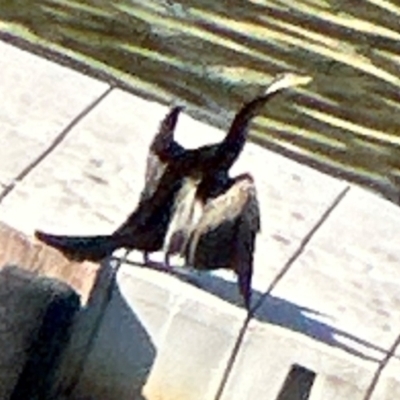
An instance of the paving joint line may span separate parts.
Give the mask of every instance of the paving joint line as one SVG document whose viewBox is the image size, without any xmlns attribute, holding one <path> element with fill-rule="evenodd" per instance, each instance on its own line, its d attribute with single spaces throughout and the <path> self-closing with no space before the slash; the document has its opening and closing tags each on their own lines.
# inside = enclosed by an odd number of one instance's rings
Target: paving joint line
<svg viewBox="0 0 400 400">
<path fill-rule="evenodd" d="M 370 384 L 367 389 L 366 394 L 363 400 L 370 400 L 373 394 L 383 372 L 392 357 L 395 356 L 396 349 L 399 347 L 400 343 L 400 335 L 398 335 L 396 339 L 383 359 L 380 361 L 378 366 L 375 372 Z"/>
<path fill-rule="evenodd" d="M 344 188 L 325 211 L 316 223 L 302 240 L 298 248 L 289 259 L 284 266 L 271 283 L 266 291 L 257 302 L 255 306 L 250 309 L 236 339 L 230 358 L 229 358 L 220 384 L 215 395 L 214 400 L 220 400 L 224 391 L 241 346 L 248 326 L 256 310 L 260 307 L 266 296 L 267 297 L 288 272 L 293 264 L 301 255 L 311 240 L 344 198 L 351 188 L 350 184 Z M 364 400 L 369 400 L 369 398 L 365 398 Z M 400 342 L 400 335 L 399 337 L 399 344 Z"/>
<path fill-rule="evenodd" d="M 75 117 L 69 123 L 56 137 L 52 142 L 49 147 L 42 152 L 39 156 L 32 161 L 13 179 L 11 183 L 6 186 L 4 190 L 0 194 L 0 204 L 13 190 L 19 183 L 55 150 L 68 135 L 69 132 L 83 119 L 111 92 L 114 88 L 114 86 L 109 86 L 98 98 L 93 101 L 87 106 Z"/>
<path fill-rule="evenodd" d="M 251 310 L 251 313 L 253 313 L 260 307 L 266 296 L 268 296 L 288 272 L 294 263 L 301 255 L 304 251 L 311 240 L 344 198 L 351 188 L 351 186 L 349 185 L 344 188 L 334 200 L 331 205 L 327 208 L 320 218 L 316 223 L 301 241 L 299 246 L 296 250 L 284 265 L 282 269 L 276 276 L 273 280 L 264 294 L 260 298 L 256 304 Z"/>
</svg>

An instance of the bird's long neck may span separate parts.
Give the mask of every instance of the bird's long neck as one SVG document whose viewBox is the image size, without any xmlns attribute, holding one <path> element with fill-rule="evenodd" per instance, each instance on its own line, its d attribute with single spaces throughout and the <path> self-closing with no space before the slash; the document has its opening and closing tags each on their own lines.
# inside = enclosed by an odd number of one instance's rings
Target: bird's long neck
<svg viewBox="0 0 400 400">
<path fill-rule="evenodd" d="M 249 125 L 252 120 L 260 111 L 267 101 L 268 101 L 279 92 L 273 92 L 262 95 L 247 103 L 239 110 L 235 117 L 225 138 L 219 146 L 218 148 L 217 155 L 218 163 L 222 169 L 228 169 L 231 167 L 242 151 L 247 138 Z"/>
</svg>

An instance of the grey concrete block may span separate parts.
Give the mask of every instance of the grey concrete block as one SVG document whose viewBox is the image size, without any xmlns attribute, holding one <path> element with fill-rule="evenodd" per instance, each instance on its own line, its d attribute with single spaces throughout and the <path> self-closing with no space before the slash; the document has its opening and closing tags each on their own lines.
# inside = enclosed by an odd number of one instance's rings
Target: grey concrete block
<svg viewBox="0 0 400 400">
<path fill-rule="evenodd" d="M 80 296 L 83 307 L 75 317 L 73 326 L 71 330 L 71 339 L 63 352 L 59 367 L 55 373 L 53 385 L 57 398 L 66 392 L 73 390 L 90 348 L 92 337 L 96 332 L 96 328 L 109 299 L 109 292 L 114 282 L 114 272 L 111 265 L 101 265 L 88 262 L 79 263 L 68 260 L 59 252 L 54 249 L 36 241 L 29 240 L 24 234 L 0 222 L 0 265 L 11 264 L 21 265 L 25 269 L 39 275 L 60 280 L 71 286 Z"/>
<path fill-rule="evenodd" d="M 127 400 L 132 398 L 152 400 L 156 393 L 164 392 L 173 399 L 177 391 L 187 390 L 177 382 L 175 387 L 168 380 L 171 374 L 179 378 L 182 373 L 185 379 L 190 378 L 192 385 L 189 391 L 193 389 L 193 398 L 204 389 L 205 378 L 210 384 L 210 394 L 214 391 L 219 382 L 223 368 L 243 319 L 244 313 L 206 293 L 166 274 L 143 268 L 124 265 L 118 272 L 117 281 L 87 357 L 75 388 L 69 393 L 74 400 L 87 399 L 88 394 L 94 398 Z M 214 362 L 218 365 L 219 371 L 208 369 Z M 227 311 L 229 315 L 225 317 L 220 315 L 217 310 Z M 142 390 L 147 381 L 149 386 L 143 395 Z M 207 325 L 211 325 L 212 329 L 208 332 Z M 218 326 L 217 321 L 226 323 Z M 181 342 L 178 347 L 176 341 Z"/>
<path fill-rule="evenodd" d="M 0 110 L 0 142 L 8 145 L 0 147 L 0 184 L 7 185 L 31 162 L 42 153 L 63 129 L 86 107 L 103 93 L 107 89 L 107 85 L 87 77 L 76 72 L 21 50 L 4 42 L 0 42 L 0 91 L 3 100 Z"/>
<path fill-rule="evenodd" d="M 88 262 L 80 263 L 69 260 L 58 251 L 35 240 L 30 240 L 27 236 L 13 228 L 1 222 L 0 223 L 0 266 L 7 264 L 15 264 L 20 266 L 37 274 L 61 280 L 73 287 L 79 294 L 81 298 L 82 304 L 86 304 L 91 296 L 101 270 L 101 265 Z"/>
<path fill-rule="evenodd" d="M 259 399 L 282 400 L 335 400 L 342 399 L 363 400 L 378 364 L 374 362 L 361 359 L 317 342 L 303 335 L 286 330 L 276 326 L 252 322 L 247 331 L 222 396 L 220 400 L 236 400 Z"/>
<path fill-rule="evenodd" d="M 166 400 L 177 400 L 181 399 L 190 400 L 214 399 L 217 392 L 236 341 L 245 318 L 244 312 L 203 292 L 190 288 L 191 295 L 187 297 L 182 295 L 178 297 L 177 302 L 170 311 L 170 321 L 166 327 L 163 336 L 164 338 L 158 349 L 156 359 L 143 392 L 147 400 L 161 399 Z"/>
<path fill-rule="evenodd" d="M 80 307 L 79 297 L 73 289 L 61 282 L 47 278 L 39 277 L 32 273 L 15 267 L 5 267 L 0 272 L 0 347 L 0 399 L 22 400 L 27 399 L 45 399 L 51 396 L 50 390 L 54 371 L 57 366 L 62 351 L 68 340 L 73 317 Z"/>
</svg>

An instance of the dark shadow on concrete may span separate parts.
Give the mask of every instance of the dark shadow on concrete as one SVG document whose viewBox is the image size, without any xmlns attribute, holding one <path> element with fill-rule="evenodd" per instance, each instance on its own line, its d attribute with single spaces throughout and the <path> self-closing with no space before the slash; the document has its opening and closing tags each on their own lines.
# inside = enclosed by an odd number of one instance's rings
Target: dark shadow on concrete
<svg viewBox="0 0 400 400">
<path fill-rule="evenodd" d="M 317 340 L 330 346 L 337 347 L 363 359 L 372 361 L 379 362 L 386 356 L 387 350 L 342 330 L 335 328 L 324 322 L 318 321 L 318 317 L 330 317 L 315 310 L 301 306 L 281 298 L 272 296 L 272 295 L 253 290 L 252 299 L 252 305 L 257 304 L 262 297 L 263 299 L 261 305 L 257 307 L 253 314 L 253 318 L 261 322 L 273 324 L 305 335 Z M 206 272 L 200 272 L 182 268 L 174 268 L 172 275 L 185 282 L 210 293 L 238 307 L 243 307 L 243 301 L 238 292 L 236 281 L 228 281 L 222 278 Z M 381 356 L 371 356 L 368 352 L 381 352 Z M 364 348 L 365 352 L 361 349 Z"/>
<path fill-rule="evenodd" d="M 122 398 L 133 398 L 137 400 L 147 400 L 141 393 L 156 356 L 156 349 L 147 331 L 134 311 L 127 303 L 115 282 L 116 276 L 119 266 L 113 265 L 112 261 L 105 261 L 102 266 L 102 273 L 86 307 L 82 312 L 80 324 L 80 332 L 72 339 L 76 341 L 70 353 L 74 357 L 80 352 L 85 352 L 79 356 L 77 361 L 68 359 L 70 369 L 63 373 L 72 372 L 73 376 L 67 388 L 58 387 L 58 398 L 67 398 L 71 400 L 84 400 L 99 399 L 108 400 Z M 102 290 L 103 297 L 97 297 Z M 112 280 L 108 279 L 112 274 Z M 107 282 L 108 287 L 104 287 Z"/>
</svg>

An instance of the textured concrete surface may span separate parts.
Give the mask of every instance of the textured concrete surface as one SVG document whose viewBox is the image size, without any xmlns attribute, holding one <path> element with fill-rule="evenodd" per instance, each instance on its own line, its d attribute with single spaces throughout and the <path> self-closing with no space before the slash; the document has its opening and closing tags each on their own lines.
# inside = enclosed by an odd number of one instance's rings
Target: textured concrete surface
<svg viewBox="0 0 400 400">
<path fill-rule="evenodd" d="M 5 186 L 11 183 L 21 171 L 34 161 L 67 126 L 75 118 L 100 96 L 107 89 L 107 85 L 77 73 L 67 68 L 61 67 L 41 58 L 20 50 L 0 41 L 0 92 L 4 97 L 0 110 L 0 119 L 1 123 L 0 138 L 0 143 L 7 143 L 7 146 L 1 146 L 0 153 L 0 184 Z"/>
<path fill-rule="evenodd" d="M 29 234 L 36 228 L 61 232 L 86 234 L 101 232 L 109 232 L 125 219 L 126 215 L 135 207 L 140 190 L 144 180 L 145 161 L 147 153 L 145 150 L 167 108 L 153 103 L 152 113 L 144 111 L 148 103 L 119 90 L 114 90 L 104 100 L 70 131 L 65 140 L 55 149 L 53 153 L 34 169 L 26 180 L 21 182 L 11 194 L 3 201 L 0 213 L 0 219 L 4 221 L 12 221 L 14 226 Z"/>
<path fill-rule="evenodd" d="M 287 330 L 267 324 L 253 322 L 249 325 L 234 367 L 231 373 L 221 400 L 264 399 L 285 399 L 298 400 L 302 399 L 323 400 L 351 399 L 358 400 L 364 400 L 375 369 L 377 364 L 347 354 L 343 351 L 336 351 L 326 346 L 322 346 L 311 339 L 299 334 L 294 334 Z M 303 369 L 297 376 L 297 385 L 291 385 L 288 378 L 290 371 L 294 366 Z M 307 385 L 307 380 L 311 380 L 309 391 L 300 394 L 301 388 Z"/>
<path fill-rule="evenodd" d="M 377 373 L 375 378 L 377 382 L 376 389 L 372 393 L 370 399 L 373 400 L 387 399 L 398 398 L 400 391 L 400 379 L 399 381 L 400 362 L 398 356 L 396 358 L 392 358 L 387 360 L 388 362 Z"/>
<path fill-rule="evenodd" d="M 219 300 L 215 301 L 212 297 L 196 289 L 182 290 L 175 284 L 172 291 L 177 300 L 170 307 L 170 321 L 164 333 L 163 340 L 158 348 L 157 357 L 154 364 L 143 392 L 147 399 L 183 400 L 200 399 L 214 399 L 236 340 L 243 323 L 245 313 Z M 178 378 L 180 384 L 176 384 Z"/>
<path fill-rule="evenodd" d="M 400 297 L 398 275 L 397 271 L 400 258 L 400 250 L 397 244 L 400 240 L 400 214 L 397 207 L 362 190 L 353 188 L 318 232 L 311 243 L 272 293 L 273 296 L 295 304 L 300 308 L 308 309 L 309 324 L 306 328 L 308 334 L 363 356 L 380 360 L 393 344 L 400 332 Z"/>
<path fill-rule="evenodd" d="M 399 286 L 395 274 L 398 259 L 397 236 L 400 219 L 398 208 L 360 189 L 329 177 L 249 143 L 231 173 L 250 172 L 255 176 L 262 212 L 262 233 L 258 239 L 253 287 L 255 300 L 263 300 L 248 327 L 242 309 L 235 282 L 230 273 L 179 273 L 179 278 L 125 264 L 117 274 L 114 266 L 104 265 L 95 285 L 97 296 L 91 297 L 76 326 L 74 344 L 68 349 L 60 375 L 60 391 L 84 399 L 90 394 L 106 398 L 130 398 L 130 392 L 144 399 L 248 399 L 264 397 L 264 390 L 281 400 L 288 394 L 282 388 L 294 375 L 311 386 L 309 400 L 337 398 L 368 400 L 400 397 L 396 371 L 400 371 L 397 360 L 391 356 L 396 350 L 395 342 L 400 333 L 397 310 Z M 19 140 L 14 147 L 10 128 L 23 132 L 23 122 L 61 120 L 70 125 L 64 139 L 47 154 L 43 149 L 64 130 L 61 124 L 44 129 L 40 124 L 32 125 L 35 138 L 46 145 L 35 150 L 42 158 L 18 184 L 0 196 L 0 219 L 30 235 L 35 228 L 56 232 L 85 234 L 110 232 L 135 206 L 143 181 L 147 147 L 168 107 L 141 99 L 25 53 L 1 43 L 13 65 L 47 65 L 54 74 L 49 80 L 61 85 L 64 71 L 89 89 L 74 91 L 77 104 L 67 108 L 71 115 L 56 107 L 49 120 L 44 112 L 50 109 L 45 100 L 50 85 L 36 86 L 39 117 L 9 120 L 8 113 L 0 113 L 0 126 L 12 148 L 19 149 L 14 155 L 5 153 L 1 167 L 4 181 L 11 182 L 31 161 L 24 158 L 31 148 L 29 140 Z M 183 115 L 177 127 L 177 139 L 188 148 L 220 140 L 223 133 Z M 15 96 L 7 105 L 11 110 L 24 108 L 24 97 Z M 140 254 L 133 254 L 132 260 L 141 261 Z M 82 111 L 92 101 L 92 106 Z"/>
</svg>

